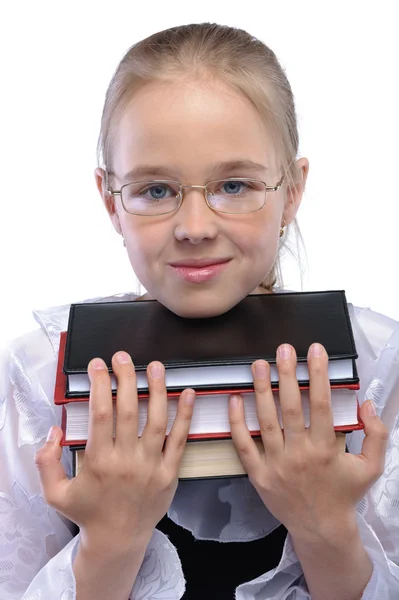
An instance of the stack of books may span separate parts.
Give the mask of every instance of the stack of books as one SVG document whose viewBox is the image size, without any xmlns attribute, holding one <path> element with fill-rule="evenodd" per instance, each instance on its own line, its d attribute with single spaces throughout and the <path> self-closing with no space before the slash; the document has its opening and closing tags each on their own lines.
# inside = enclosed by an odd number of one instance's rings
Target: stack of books
<svg viewBox="0 0 399 600">
<path fill-rule="evenodd" d="M 302 400 L 306 426 L 310 423 L 307 351 L 313 341 L 323 344 L 329 356 L 329 370 L 334 426 L 340 448 L 345 450 L 345 433 L 362 428 L 356 391 L 359 383 L 355 360 L 357 355 L 344 291 L 328 291 L 250 295 L 226 313 L 212 318 L 187 319 L 177 316 L 156 301 L 138 301 L 72 304 L 70 312 L 68 330 L 61 335 L 55 391 L 55 403 L 63 406 L 62 426 L 64 434 L 62 444 L 70 446 L 74 456 L 75 474 L 80 469 L 88 434 L 90 388 L 87 367 L 92 358 L 100 357 L 107 363 L 111 376 L 113 397 L 116 402 L 117 381 L 112 372 L 111 360 L 114 353 L 123 349 L 131 355 L 136 370 L 139 401 L 139 436 L 145 425 L 149 398 L 146 368 L 151 361 L 158 360 L 164 364 L 168 399 L 168 434 L 173 422 L 180 392 L 188 386 L 196 391 L 195 407 L 188 439 L 179 474 L 180 479 L 246 475 L 232 441 L 228 416 L 228 398 L 231 393 L 240 393 L 244 401 L 246 423 L 259 449 L 263 451 L 257 418 L 251 364 L 260 357 L 270 362 L 272 386 L 281 427 L 282 425 L 278 391 L 278 373 L 276 365 L 276 349 L 283 342 L 291 343 L 297 351 L 297 377 L 302 393 Z"/>
</svg>

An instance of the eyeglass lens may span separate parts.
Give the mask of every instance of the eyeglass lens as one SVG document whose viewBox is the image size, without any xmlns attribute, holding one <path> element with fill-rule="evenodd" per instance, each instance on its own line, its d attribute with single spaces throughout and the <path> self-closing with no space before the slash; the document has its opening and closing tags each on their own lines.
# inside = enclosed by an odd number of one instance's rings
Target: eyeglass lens
<svg viewBox="0 0 399 600">
<path fill-rule="evenodd" d="M 151 181 L 145 182 L 141 181 L 128 184 L 122 187 L 122 201 L 126 210 L 134 214 L 153 215 L 165 214 L 177 209 L 181 201 L 181 195 L 187 188 L 181 186 L 179 182 L 171 181 Z M 265 204 L 266 192 L 265 184 L 260 181 L 249 179 L 230 179 L 213 181 L 206 184 L 206 195 L 208 203 L 214 210 L 229 213 L 244 213 L 258 210 Z"/>
</svg>

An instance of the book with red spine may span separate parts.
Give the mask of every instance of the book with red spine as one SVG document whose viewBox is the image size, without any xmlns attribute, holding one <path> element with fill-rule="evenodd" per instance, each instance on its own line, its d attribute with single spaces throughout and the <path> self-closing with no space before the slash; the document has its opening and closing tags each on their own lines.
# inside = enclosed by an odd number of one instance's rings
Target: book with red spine
<svg viewBox="0 0 399 600">
<path fill-rule="evenodd" d="M 208 416 L 208 425 L 206 430 L 202 427 L 201 432 L 197 430 L 189 434 L 188 441 L 227 439 L 231 437 L 231 433 L 226 428 L 227 400 L 229 395 L 233 393 L 242 395 L 246 409 L 250 411 L 254 424 L 255 406 L 255 399 L 253 387 L 205 390 L 201 389 L 196 391 L 196 406 L 199 402 Z M 77 416 L 82 430 L 82 415 L 87 425 L 88 421 L 88 406 L 89 400 L 88 396 L 68 398 L 65 393 L 67 383 L 66 376 L 63 370 L 64 356 L 67 338 L 67 332 L 61 332 L 56 377 L 54 399 L 55 404 L 63 406 L 61 427 L 64 433 L 61 445 L 80 447 L 86 443 L 87 439 L 85 435 L 78 437 L 74 435 L 72 440 L 68 427 L 69 419 Z M 346 386 L 342 384 L 331 385 L 332 398 L 336 398 L 339 392 L 340 411 L 342 412 L 345 402 L 351 402 L 352 406 L 352 416 L 350 424 L 341 422 L 334 427 L 335 431 L 345 433 L 364 428 L 360 418 L 359 407 L 355 391 L 359 389 L 359 384 L 351 384 Z M 172 409 L 169 424 L 173 420 L 180 392 L 172 391 L 168 393 L 168 411 Z M 147 406 L 149 398 L 148 392 L 138 392 L 139 409 Z M 259 427 L 255 426 L 250 431 L 253 437 L 260 436 Z M 308 398 L 308 386 L 300 386 L 302 393 Z M 217 417 L 224 422 L 224 430 L 217 426 Z M 145 419 L 142 414 L 141 422 L 143 427 Z M 278 390 L 274 390 L 275 397 L 278 397 Z M 220 409 L 223 401 L 223 417 Z M 116 400 L 116 392 L 113 396 L 114 404 Z M 212 410 L 214 418 L 209 419 Z M 212 422 L 216 424 L 212 430 Z M 353 410 L 356 403 L 356 411 Z"/>
</svg>

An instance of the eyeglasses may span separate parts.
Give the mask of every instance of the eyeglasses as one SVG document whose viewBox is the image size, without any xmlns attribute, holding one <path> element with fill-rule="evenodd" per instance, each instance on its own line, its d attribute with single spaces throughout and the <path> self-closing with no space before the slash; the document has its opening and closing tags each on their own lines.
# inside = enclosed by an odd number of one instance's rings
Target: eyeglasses
<svg viewBox="0 0 399 600">
<path fill-rule="evenodd" d="M 203 185 L 182 185 L 179 181 L 167 180 L 137 181 L 123 185 L 119 190 L 113 190 L 107 186 L 107 190 L 112 196 L 119 195 L 124 209 L 128 213 L 140 216 L 158 216 L 178 211 L 183 201 L 183 193 L 186 188 L 203 189 L 206 203 L 209 208 L 217 212 L 232 214 L 244 214 L 259 211 L 265 204 L 268 192 L 275 192 L 282 186 L 285 175 L 279 181 L 275 186 L 268 186 L 265 182 L 255 179 L 237 177 L 228 179 L 211 181 Z"/>
</svg>

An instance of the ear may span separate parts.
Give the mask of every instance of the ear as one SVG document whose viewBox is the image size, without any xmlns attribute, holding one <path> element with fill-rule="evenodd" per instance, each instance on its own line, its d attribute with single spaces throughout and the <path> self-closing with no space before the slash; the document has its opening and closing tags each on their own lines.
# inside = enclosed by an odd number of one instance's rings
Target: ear
<svg viewBox="0 0 399 600">
<path fill-rule="evenodd" d="M 118 208 L 116 203 L 115 198 L 107 189 L 106 172 L 101 168 L 96 168 L 94 174 L 97 188 L 103 201 L 108 214 L 115 229 L 118 233 L 122 235 L 122 230 L 119 217 Z"/>
<path fill-rule="evenodd" d="M 304 191 L 309 171 L 309 162 L 306 158 L 302 158 L 297 161 L 297 165 L 300 172 L 300 176 L 299 180 L 295 185 L 291 185 L 287 190 L 287 196 L 284 208 L 283 217 L 287 225 L 293 221 L 300 206 Z"/>
</svg>

